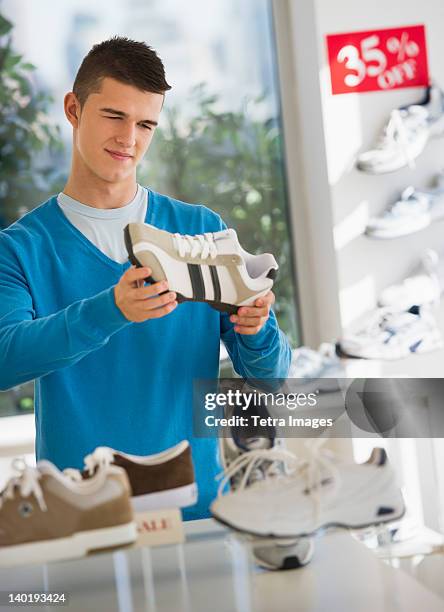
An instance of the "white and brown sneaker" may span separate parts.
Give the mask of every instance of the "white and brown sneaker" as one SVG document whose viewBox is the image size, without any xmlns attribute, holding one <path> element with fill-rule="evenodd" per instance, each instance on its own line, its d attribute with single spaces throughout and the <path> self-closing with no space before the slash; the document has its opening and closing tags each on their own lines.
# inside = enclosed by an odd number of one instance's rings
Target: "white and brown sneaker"
<svg viewBox="0 0 444 612">
<path fill-rule="evenodd" d="M 186 507 L 197 503 L 197 486 L 195 479 L 190 444 L 186 441 L 182 441 L 177 445 L 157 454 L 142 456 L 128 454 L 106 447 L 99 447 L 84 459 L 85 467 L 82 472 L 68 468 L 64 472 L 75 480 L 88 479 L 103 465 L 114 465 L 119 466 L 125 470 L 128 476 L 132 492 L 132 502 L 134 511 L 138 512 L 161 509 Z"/>
<path fill-rule="evenodd" d="M 109 466 L 98 471 L 90 480 L 75 483 L 48 461 L 40 461 L 35 468 L 28 466 L 21 460 L 14 460 L 13 467 L 19 474 L 9 480 L 5 488 L 0 494 L 0 568 L 32 563 L 45 563 L 51 561 L 79 558 L 95 550 L 105 549 L 133 543 L 137 536 L 130 499 L 129 483 L 125 471 L 116 466 Z"/>
<path fill-rule="evenodd" d="M 236 232 L 232 229 L 195 235 L 184 235 L 165 231 L 148 224 L 138 223 L 130 223 L 125 229 L 125 242 L 130 262 L 139 267 L 148 267 L 153 271 L 148 282 L 168 281 L 169 290 L 176 293 L 178 302 L 190 301 L 205 302 L 220 311 L 234 314 L 240 306 L 250 305 L 257 299 L 270 291 L 277 273 L 278 265 L 273 255 L 269 253 L 254 255 L 244 250 L 239 243 Z"/>
</svg>

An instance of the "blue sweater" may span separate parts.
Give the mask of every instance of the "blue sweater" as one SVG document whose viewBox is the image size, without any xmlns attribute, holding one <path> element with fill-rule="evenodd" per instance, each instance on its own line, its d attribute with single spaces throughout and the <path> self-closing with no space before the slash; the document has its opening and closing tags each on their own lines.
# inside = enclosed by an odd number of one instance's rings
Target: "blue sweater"
<svg viewBox="0 0 444 612">
<path fill-rule="evenodd" d="M 113 288 L 130 264 L 120 264 L 107 257 L 70 223 L 53 197 L 0 233 L 0 389 L 4 390 L 35 378 L 36 459 L 48 459 L 60 467 L 82 467 L 84 456 L 102 445 L 133 454 L 145 455 L 160 452 L 185 438 L 191 442 L 199 492 L 199 503 L 183 513 L 186 519 L 208 517 L 208 506 L 216 492 L 215 477 L 219 470 L 216 438 L 193 438 L 192 409 L 193 378 L 218 378 L 220 338 L 224 342 L 237 372 L 243 377 L 266 378 L 288 376 L 290 348 L 272 313 L 266 325 L 258 334 L 251 336 L 236 335 L 229 317 L 202 303 L 183 303 L 166 317 L 141 323 L 130 323 L 115 305 Z M 146 222 L 167 231 L 191 234 L 218 231 L 226 227 L 219 216 L 203 206 L 186 204 L 149 190 Z"/>
</svg>

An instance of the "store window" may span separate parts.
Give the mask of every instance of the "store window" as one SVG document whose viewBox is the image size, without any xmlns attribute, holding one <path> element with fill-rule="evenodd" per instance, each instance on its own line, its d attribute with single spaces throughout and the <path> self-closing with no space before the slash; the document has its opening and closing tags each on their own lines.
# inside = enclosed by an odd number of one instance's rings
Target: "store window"
<svg viewBox="0 0 444 612">
<path fill-rule="evenodd" d="M 200 0 L 188 1 L 186 12 L 179 0 L 153 0 L 149 3 L 133 0 L 124 3 L 114 0 L 52 2 L 48 0 L 31 3 L 24 0 L 2 0 L 1 5 L 0 51 L 9 57 L 3 68 L 2 94 L 7 102 L 1 112 L 0 151 L 0 226 L 4 227 L 55 193 L 63 189 L 69 170 L 72 133 L 63 111 L 63 95 L 70 90 L 81 60 L 94 43 L 116 34 L 145 41 L 155 48 L 165 63 L 168 81 L 172 84 L 154 142 L 138 173 L 140 183 L 185 201 L 205 204 L 220 214 L 229 226 L 236 228 L 243 248 L 253 252 L 274 252 L 280 264 L 280 273 L 275 288 L 277 299 L 275 310 L 281 326 L 295 346 L 299 340 L 288 214 L 272 23 L 271 4 L 268 0 L 220 0 L 210 3 Z"/>
</svg>

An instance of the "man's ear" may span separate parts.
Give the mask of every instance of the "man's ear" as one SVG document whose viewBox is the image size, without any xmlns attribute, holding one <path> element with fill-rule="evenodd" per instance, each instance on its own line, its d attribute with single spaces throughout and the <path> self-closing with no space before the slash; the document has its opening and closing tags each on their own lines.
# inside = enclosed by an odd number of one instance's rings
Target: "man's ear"
<svg viewBox="0 0 444 612">
<path fill-rule="evenodd" d="M 69 92 L 65 95 L 64 102 L 64 108 L 65 114 L 68 120 L 74 128 L 79 128 L 80 112 L 80 104 L 74 92 Z"/>
</svg>

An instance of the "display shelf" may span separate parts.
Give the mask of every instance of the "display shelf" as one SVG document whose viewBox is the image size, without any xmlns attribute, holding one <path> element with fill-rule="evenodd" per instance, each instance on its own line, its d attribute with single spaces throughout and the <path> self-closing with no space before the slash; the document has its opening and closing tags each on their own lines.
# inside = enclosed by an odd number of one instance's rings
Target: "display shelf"
<svg viewBox="0 0 444 612">
<path fill-rule="evenodd" d="M 368 549 L 345 532 L 332 533 L 317 539 L 315 555 L 311 563 L 304 568 L 280 572 L 271 572 L 259 569 L 252 561 L 251 545 L 208 520 L 186 524 L 187 540 L 184 545 L 137 549 L 125 549 L 80 560 L 46 565 L 37 565 L 0 571 L 1 590 L 66 592 L 69 599 L 69 611 L 74 612 L 88 610 L 161 612 L 168 610 L 195 612 L 212 610 L 212 612 L 286 612 L 295 609 L 311 612 L 323 612 L 329 609 L 363 612 L 370 610 L 383 610 L 387 612 L 415 612 L 419 609 L 435 612 L 443 610 L 443 600 L 413 577 L 381 561 Z M 44 610 L 36 605 L 32 607 L 36 610 Z"/>
</svg>

